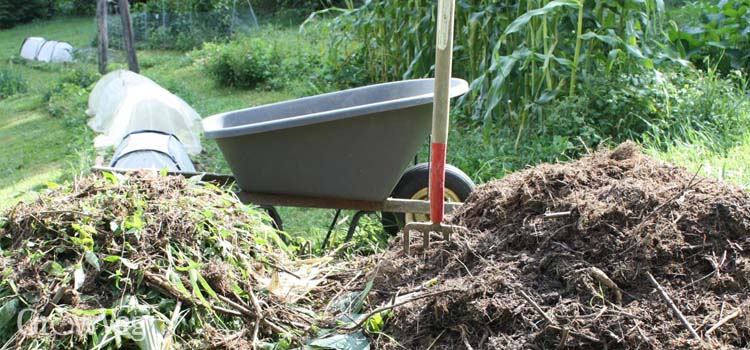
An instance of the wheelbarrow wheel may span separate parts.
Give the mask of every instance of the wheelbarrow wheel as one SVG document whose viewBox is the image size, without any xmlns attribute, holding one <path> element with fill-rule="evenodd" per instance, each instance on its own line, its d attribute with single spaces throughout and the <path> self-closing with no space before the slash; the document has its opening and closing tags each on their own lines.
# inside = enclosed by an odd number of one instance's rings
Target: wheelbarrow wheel
<svg viewBox="0 0 750 350">
<path fill-rule="evenodd" d="M 403 199 L 428 200 L 429 194 L 429 163 L 420 163 L 407 169 L 392 192 L 391 197 Z M 446 164 L 445 173 L 445 200 L 451 202 L 462 202 L 466 200 L 475 187 L 474 182 L 464 172 L 452 165 Z M 429 214 L 401 213 L 383 212 L 381 218 L 381 222 L 386 233 L 393 235 L 397 234 L 403 228 L 406 223 L 417 221 L 429 221 Z"/>
</svg>

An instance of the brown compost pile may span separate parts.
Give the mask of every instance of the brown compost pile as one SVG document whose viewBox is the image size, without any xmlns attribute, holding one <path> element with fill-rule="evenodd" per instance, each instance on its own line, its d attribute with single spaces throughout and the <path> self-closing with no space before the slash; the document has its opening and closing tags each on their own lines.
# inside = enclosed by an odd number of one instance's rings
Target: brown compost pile
<svg viewBox="0 0 750 350">
<path fill-rule="evenodd" d="M 468 235 L 454 235 L 451 242 L 435 242 L 429 250 L 421 250 L 417 237 L 413 242 L 416 253 L 406 258 L 398 245 L 374 260 L 368 279 L 374 279 L 372 300 L 385 306 L 394 296 L 428 292 L 432 295 L 395 307 L 382 332 L 390 336 L 374 336 L 374 347 L 380 349 L 647 349 L 746 348 L 750 339 L 750 194 L 738 187 L 699 176 L 683 168 L 661 163 L 641 154 L 634 143 L 625 143 L 613 150 L 600 150 L 572 163 L 537 166 L 478 187 L 452 220 L 469 228 Z M 661 286 L 698 337 L 692 335 L 655 286 Z"/>
</svg>

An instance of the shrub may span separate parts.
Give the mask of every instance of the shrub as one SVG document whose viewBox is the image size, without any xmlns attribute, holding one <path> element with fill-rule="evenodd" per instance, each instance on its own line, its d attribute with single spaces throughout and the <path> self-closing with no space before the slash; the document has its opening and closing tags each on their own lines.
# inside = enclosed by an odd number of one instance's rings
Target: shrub
<svg viewBox="0 0 750 350">
<path fill-rule="evenodd" d="M 203 50 L 205 57 L 205 66 L 209 74 L 219 85 L 240 88 L 253 88 L 273 77 L 278 69 L 279 56 L 273 46 L 258 38 L 248 38 L 224 44 L 206 44 Z"/>
<path fill-rule="evenodd" d="M 27 84 L 25 79 L 19 74 L 11 70 L 7 69 L 0 69 L 0 99 L 6 98 L 16 94 L 25 92 L 27 89 Z"/>
<path fill-rule="evenodd" d="M 65 85 L 74 85 L 84 89 L 88 90 L 100 79 L 100 74 L 91 67 L 83 66 L 78 66 L 69 70 L 62 75 L 53 86 L 53 87 L 44 94 L 43 99 L 48 102 L 52 96 L 62 90 Z"/>
<path fill-rule="evenodd" d="M 48 111 L 51 116 L 57 118 L 63 118 L 68 126 L 74 126 L 82 124 L 86 117 L 85 112 L 87 105 L 89 90 L 78 85 L 68 83 L 64 83 L 51 95 L 47 104 Z"/>
<path fill-rule="evenodd" d="M 99 73 L 90 68 L 83 66 L 78 66 L 64 73 L 56 82 L 53 87 L 44 94 L 43 98 L 46 102 L 48 111 L 51 116 L 57 118 L 63 118 L 68 126 L 75 126 L 82 125 L 85 120 L 85 111 L 87 107 L 88 97 L 91 90 L 100 77 Z"/>
</svg>

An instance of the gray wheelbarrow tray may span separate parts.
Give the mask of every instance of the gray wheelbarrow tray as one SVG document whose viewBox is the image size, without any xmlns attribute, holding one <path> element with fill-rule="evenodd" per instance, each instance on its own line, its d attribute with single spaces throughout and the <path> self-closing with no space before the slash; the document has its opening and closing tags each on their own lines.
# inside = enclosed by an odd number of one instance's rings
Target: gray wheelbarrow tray
<svg viewBox="0 0 750 350">
<path fill-rule="evenodd" d="M 373 85 L 214 115 L 203 120 L 205 138 L 215 139 L 229 166 L 241 191 L 239 195 L 243 202 L 265 205 L 291 206 L 424 213 L 428 212 L 427 201 L 397 200 L 388 198 L 404 171 L 429 135 L 431 123 L 434 79 L 420 79 Z M 451 82 L 451 98 L 468 92 L 468 84 L 463 80 L 454 78 Z"/>
</svg>

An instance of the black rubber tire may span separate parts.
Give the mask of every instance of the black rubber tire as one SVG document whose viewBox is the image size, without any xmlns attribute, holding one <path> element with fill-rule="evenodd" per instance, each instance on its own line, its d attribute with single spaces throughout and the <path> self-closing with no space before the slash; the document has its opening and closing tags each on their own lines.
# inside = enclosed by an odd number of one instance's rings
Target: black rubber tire
<svg viewBox="0 0 750 350">
<path fill-rule="evenodd" d="M 392 192 L 391 198 L 409 199 L 419 191 L 429 186 L 429 163 L 420 163 L 407 169 Z M 456 194 L 462 202 L 466 200 L 476 186 L 469 176 L 456 167 L 446 163 L 445 176 L 445 186 Z M 393 235 L 398 234 L 405 224 L 405 213 L 382 212 L 381 221 L 385 233 Z"/>
</svg>

